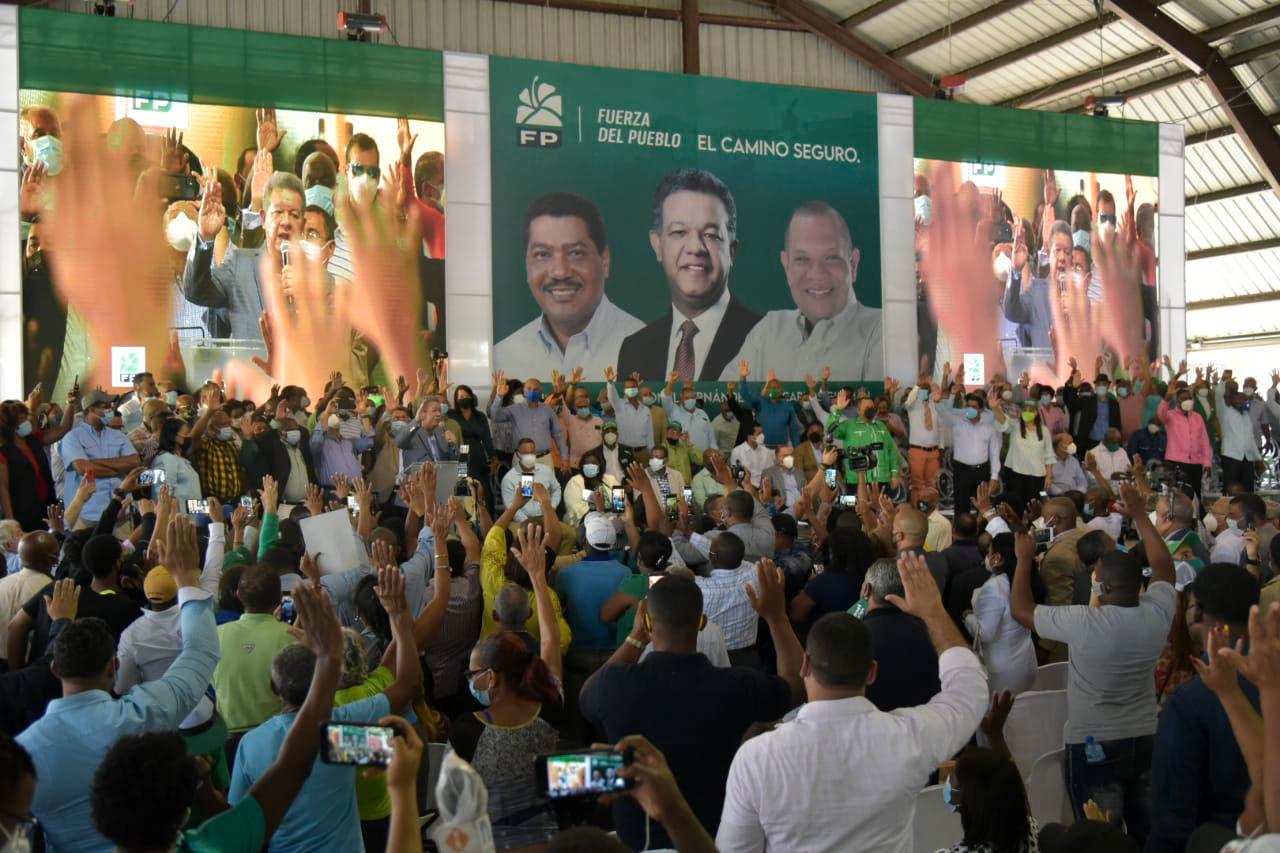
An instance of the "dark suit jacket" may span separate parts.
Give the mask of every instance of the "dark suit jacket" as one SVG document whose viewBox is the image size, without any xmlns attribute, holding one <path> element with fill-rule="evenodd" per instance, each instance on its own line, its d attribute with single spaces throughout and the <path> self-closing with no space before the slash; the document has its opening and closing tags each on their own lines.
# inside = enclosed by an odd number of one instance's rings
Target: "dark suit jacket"
<svg viewBox="0 0 1280 853">
<path fill-rule="evenodd" d="M 1046 280 L 1033 277 L 1028 294 L 1021 293 L 1021 274 L 1013 274 L 1006 288 L 1003 306 L 1004 314 L 1009 321 L 1018 324 L 1017 334 L 1019 346 L 1052 350 L 1050 331 L 1053 323 L 1050 283 Z"/>
<path fill-rule="evenodd" d="M 673 311 L 670 307 L 664 315 L 622 341 L 618 359 L 618 375 L 624 377 L 638 371 L 644 380 L 658 380 L 667 378 L 667 356 L 673 320 Z M 718 381 L 722 372 L 738 353 L 745 337 L 762 317 L 744 305 L 730 293 L 730 300 L 697 379 L 703 381 Z"/>
<path fill-rule="evenodd" d="M 1098 399 L 1096 392 L 1091 397 L 1081 397 L 1075 387 L 1069 386 L 1064 389 L 1064 400 L 1070 414 L 1071 433 L 1077 443 L 1077 456 L 1082 459 L 1087 450 L 1086 443 L 1097 419 Z M 1109 412 L 1108 425 L 1113 428 L 1122 429 L 1119 403 L 1114 395 L 1108 394 L 1107 400 Z"/>
<path fill-rule="evenodd" d="M 213 245 L 201 249 L 200 240 L 195 240 L 189 250 L 183 274 L 182 285 L 184 294 L 190 302 L 213 309 L 225 309 L 229 318 L 231 338 L 260 341 L 259 317 L 265 308 L 265 295 L 259 277 L 260 250 L 243 249 L 229 244 L 220 265 L 213 266 Z M 214 310 L 211 327 L 221 326 L 217 321 L 222 315 Z"/>
<path fill-rule="evenodd" d="M 291 464 L 284 440 L 279 430 L 271 429 L 255 440 L 262 459 L 265 472 L 275 478 L 282 492 L 288 480 Z M 310 434 L 304 427 L 300 427 L 301 437 L 298 446 L 305 464 L 308 482 L 315 485 L 318 481 L 310 445 Z"/>
</svg>

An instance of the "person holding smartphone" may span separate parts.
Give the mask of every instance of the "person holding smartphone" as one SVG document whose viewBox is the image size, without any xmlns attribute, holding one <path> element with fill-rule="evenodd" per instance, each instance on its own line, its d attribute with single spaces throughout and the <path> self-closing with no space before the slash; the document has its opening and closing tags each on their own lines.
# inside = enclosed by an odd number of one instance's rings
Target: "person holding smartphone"
<svg viewBox="0 0 1280 853">
<path fill-rule="evenodd" d="M 503 501 L 506 506 L 511 506 L 520 490 L 527 486 L 527 481 L 521 482 L 524 477 L 532 477 L 533 485 L 541 485 L 547 491 L 553 511 L 560 506 L 562 494 L 560 485 L 553 469 L 549 466 L 537 462 L 536 444 L 532 438 L 522 438 L 517 445 L 517 452 L 511 468 L 502 479 L 501 488 Z M 541 516 L 544 512 L 538 502 L 529 500 L 516 514 L 514 520 L 521 523 Z M 523 495 L 527 499 L 533 496 L 528 493 Z M 548 522 L 556 521 L 553 516 Z"/>
<path fill-rule="evenodd" d="M 159 500 L 163 486 L 167 484 L 181 511 L 187 512 L 188 500 L 203 498 L 199 476 L 189 458 L 190 446 L 190 428 L 185 421 L 171 417 L 161 425 L 157 439 L 157 452 L 152 462 L 153 469 L 164 471 L 164 481 L 152 483 L 152 500 Z"/>
<path fill-rule="evenodd" d="M 580 473 L 574 475 L 566 484 L 563 494 L 565 509 L 564 520 L 567 525 L 574 527 L 590 512 L 595 508 L 593 501 L 595 494 L 599 493 L 603 502 L 603 511 L 608 512 L 612 511 L 611 498 L 613 488 L 619 486 L 620 482 L 605 471 L 599 449 L 584 452 L 580 460 Z"/>
</svg>

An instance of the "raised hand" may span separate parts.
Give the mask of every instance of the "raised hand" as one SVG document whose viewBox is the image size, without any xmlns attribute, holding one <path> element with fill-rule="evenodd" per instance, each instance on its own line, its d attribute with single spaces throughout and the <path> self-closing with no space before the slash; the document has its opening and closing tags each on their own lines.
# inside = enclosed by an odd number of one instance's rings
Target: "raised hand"
<svg viewBox="0 0 1280 853">
<path fill-rule="evenodd" d="M 165 534 L 164 565 L 173 576 L 179 587 L 191 587 L 198 586 L 200 578 L 199 559 L 195 527 L 189 518 L 177 513 L 169 521 Z"/>
<path fill-rule="evenodd" d="M 753 610 L 763 619 L 786 619 L 785 579 L 781 570 L 770 559 L 762 559 L 755 564 L 756 576 L 756 587 L 747 582 L 744 587 Z"/>
<path fill-rule="evenodd" d="M 384 609 L 392 620 L 398 616 L 409 611 L 405 594 L 405 579 L 403 573 L 398 565 L 383 565 L 379 566 L 377 570 L 377 585 L 375 589 L 378 598 Z"/>
<path fill-rule="evenodd" d="M 748 378 L 750 374 L 750 367 L 748 361 L 745 359 L 740 359 L 738 366 L 738 373 L 741 381 L 745 382 Z"/>
<path fill-rule="evenodd" d="M 980 729 L 989 741 L 997 741 L 1003 738 L 1003 731 L 1005 723 L 1014 704 L 1014 695 L 1008 690 L 1003 690 L 992 694 L 987 712 L 980 724 Z"/>
<path fill-rule="evenodd" d="M 888 595 L 887 600 L 905 612 L 923 619 L 941 613 L 945 615 L 939 589 L 929 570 L 923 554 L 908 552 L 900 555 L 898 559 L 899 570 L 906 596 Z"/>
<path fill-rule="evenodd" d="M 263 476 L 263 483 L 261 493 L 262 504 L 264 513 L 275 514 L 278 512 L 278 501 L 279 487 L 277 481 L 270 475 Z"/>
<path fill-rule="evenodd" d="M 1274 689 L 1280 686 L 1280 602 L 1273 602 L 1265 613 L 1256 605 L 1251 608 L 1249 620 L 1250 644 L 1247 655 L 1243 651 L 1243 644 L 1236 648 L 1219 648 L 1218 655 L 1226 658 L 1242 674 L 1261 689 Z"/>
<path fill-rule="evenodd" d="M 43 162 L 37 161 L 23 172 L 20 185 L 18 200 L 21 221 L 28 222 L 34 221 L 41 215 L 43 208 L 41 197 L 43 179 L 47 176 L 47 169 Z"/>
<path fill-rule="evenodd" d="M 77 614 L 80 588 L 74 579 L 67 578 L 53 582 L 52 595 L 44 595 L 49 621 L 74 620 Z"/>
<path fill-rule="evenodd" d="M 1194 655 L 1190 656 L 1191 663 L 1207 687 L 1221 699 L 1240 690 L 1235 662 L 1231 656 L 1221 654 L 1220 649 L 1233 649 L 1231 642 L 1222 625 L 1218 626 L 1207 632 L 1206 641 L 1207 662 Z M 1244 638 L 1239 638 L 1233 650 L 1243 653 Z"/>
<path fill-rule="evenodd" d="M 171 127 L 161 138 L 161 167 L 166 173 L 173 174 L 190 173 L 190 156 L 183 148 L 184 133 Z"/>
<path fill-rule="evenodd" d="M 418 135 L 411 132 L 408 118 L 397 118 L 396 133 L 397 142 L 401 163 L 411 164 L 413 151 Z"/>
<path fill-rule="evenodd" d="M 265 152 L 273 152 L 279 146 L 287 131 L 279 131 L 278 126 L 276 112 L 274 108 L 256 109 L 256 143 L 258 151 L 256 156 L 260 157 Z"/>
<path fill-rule="evenodd" d="M 537 534 L 538 528 L 531 523 L 525 527 L 515 529 L 516 544 L 510 551 L 526 572 L 535 587 L 546 584 L 547 563 L 546 552 L 550 545 L 550 534 L 544 530 L 540 538 Z"/>
<path fill-rule="evenodd" d="M 605 381 L 610 384 L 613 384 L 617 378 L 617 370 L 612 366 L 606 366 L 603 373 Z"/>
<path fill-rule="evenodd" d="M 343 641 L 342 630 L 335 606 L 326 592 L 311 583 L 298 583 L 291 592 L 298 615 L 296 626 L 301 628 L 302 642 L 321 659 L 341 658 L 343 651 Z"/>
<path fill-rule="evenodd" d="M 304 500 L 304 504 L 312 516 L 317 516 L 324 513 L 323 496 L 323 491 L 317 484 L 308 484 L 306 487 L 306 495 Z"/>
<path fill-rule="evenodd" d="M 1124 358 L 1135 356 L 1143 352 L 1142 275 L 1142 260 L 1135 247 L 1111 233 L 1103 233 L 1095 228 L 1091 240 L 1093 261 L 1097 264 L 1099 275 L 1106 284 L 1103 294 L 1101 325 L 1102 337 Z"/>
</svg>

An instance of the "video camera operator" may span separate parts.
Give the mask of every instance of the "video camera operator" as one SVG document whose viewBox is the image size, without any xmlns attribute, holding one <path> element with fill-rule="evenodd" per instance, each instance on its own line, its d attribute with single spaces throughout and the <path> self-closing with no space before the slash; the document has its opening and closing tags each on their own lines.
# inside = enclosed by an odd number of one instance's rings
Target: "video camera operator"
<svg viewBox="0 0 1280 853">
<path fill-rule="evenodd" d="M 864 473 L 867 482 L 885 485 L 901 493 L 898 497 L 905 498 L 901 476 L 901 460 L 895 443 L 886 425 L 877 419 L 875 401 L 869 397 L 857 401 L 858 418 L 842 420 L 840 414 L 854 402 L 848 389 L 842 389 L 832 410 L 826 428 L 827 437 L 843 442 L 842 463 L 846 484 L 856 487 L 859 473 Z"/>
</svg>

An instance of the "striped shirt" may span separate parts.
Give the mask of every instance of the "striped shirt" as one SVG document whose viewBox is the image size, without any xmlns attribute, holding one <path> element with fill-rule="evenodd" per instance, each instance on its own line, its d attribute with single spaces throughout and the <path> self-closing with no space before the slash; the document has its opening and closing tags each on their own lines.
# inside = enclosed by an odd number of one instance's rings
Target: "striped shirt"
<svg viewBox="0 0 1280 853">
<path fill-rule="evenodd" d="M 739 568 L 731 570 L 713 569 L 708 577 L 699 576 L 695 580 L 703 594 L 703 611 L 709 621 L 715 622 L 723 630 L 726 647 L 731 651 L 754 646 L 757 639 L 758 617 L 749 600 L 744 585 L 755 580 L 755 570 L 752 564 L 744 562 Z"/>
</svg>

